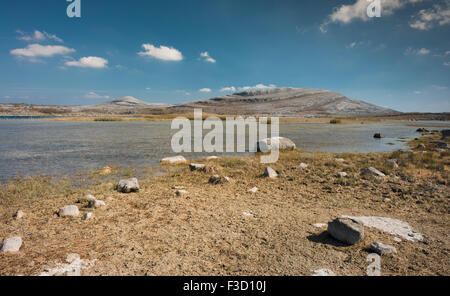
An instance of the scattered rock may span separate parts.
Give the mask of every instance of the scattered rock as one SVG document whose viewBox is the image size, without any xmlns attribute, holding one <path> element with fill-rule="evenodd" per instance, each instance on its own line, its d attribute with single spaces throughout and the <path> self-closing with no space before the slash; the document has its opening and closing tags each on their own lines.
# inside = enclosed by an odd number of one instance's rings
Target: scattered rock
<svg viewBox="0 0 450 296">
<path fill-rule="evenodd" d="M 397 160 L 393 159 L 389 159 L 387 160 L 386 161 L 387 165 L 391 167 L 392 168 L 396 169 L 400 167 L 399 166 L 397 162 Z"/>
<path fill-rule="evenodd" d="M 309 167 L 309 165 L 305 163 L 300 163 L 297 167 L 301 169 L 305 169 Z"/>
<path fill-rule="evenodd" d="M 190 164 L 189 167 L 190 165 L 190 170 L 193 171 L 205 171 L 206 169 L 206 168 L 205 164 Z"/>
<path fill-rule="evenodd" d="M 90 201 L 88 205 L 89 208 L 93 208 L 95 209 L 106 206 L 106 203 L 102 201 L 98 200 L 93 200 L 95 201 Z"/>
<path fill-rule="evenodd" d="M 365 217 L 358 217 L 344 216 L 344 218 L 349 218 L 358 221 L 364 225 L 364 226 L 376 228 L 383 231 L 402 238 L 406 240 L 415 242 L 419 241 L 423 241 L 423 236 L 419 233 L 414 232 L 411 226 L 407 223 L 400 220 L 384 217 L 369 216 Z"/>
<path fill-rule="evenodd" d="M 89 212 L 85 214 L 84 214 L 82 218 L 82 220 L 88 220 L 93 218 L 93 213 Z"/>
<path fill-rule="evenodd" d="M 1 251 L 6 253 L 13 252 L 18 252 L 20 249 L 22 245 L 22 238 L 20 237 L 13 237 L 4 240 L 1 245 L 0 248 Z"/>
<path fill-rule="evenodd" d="M 342 178 L 347 177 L 347 173 L 345 172 L 338 172 L 337 176 L 338 178 Z"/>
<path fill-rule="evenodd" d="M 321 223 L 320 223 L 313 224 L 314 227 L 319 228 L 323 228 L 327 226 L 327 224 Z"/>
<path fill-rule="evenodd" d="M 24 213 L 22 210 L 18 210 L 14 215 L 13 218 L 17 220 L 19 220 L 23 218 L 25 214 Z"/>
<path fill-rule="evenodd" d="M 371 245 L 371 250 L 372 250 L 378 254 L 381 255 L 383 255 L 397 252 L 395 247 L 378 242 L 373 242 Z"/>
<path fill-rule="evenodd" d="M 265 169 L 264 176 L 269 178 L 273 178 L 271 179 L 276 178 L 278 177 L 278 176 L 277 172 L 270 167 L 268 167 Z"/>
<path fill-rule="evenodd" d="M 328 269 L 318 269 L 320 270 L 315 270 L 313 276 L 336 276 L 334 272 Z"/>
<path fill-rule="evenodd" d="M 227 183 L 231 180 L 227 177 L 226 177 L 218 175 L 214 175 L 210 177 L 209 182 L 210 184 L 214 184 L 214 185 Z"/>
<path fill-rule="evenodd" d="M 180 164 L 185 163 L 188 161 L 182 156 L 176 156 L 174 157 L 168 157 L 161 160 L 161 163 L 164 164 Z"/>
<path fill-rule="evenodd" d="M 272 137 L 274 138 L 269 138 L 262 140 L 257 143 L 257 151 L 260 152 L 268 152 L 270 151 L 274 148 L 277 144 L 280 151 L 285 150 L 292 150 L 296 149 L 296 144 L 291 140 L 287 138 L 281 137 Z"/>
<path fill-rule="evenodd" d="M 364 238 L 364 228 L 363 224 L 355 220 L 347 218 L 338 218 L 328 223 L 328 233 L 334 238 L 340 241 L 351 245 L 355 244 L 360 241 Z"/>
<path fill-rule="evenodd" d="M 346 161 L 342 158 L 335 158 L 334 160 L 335 162 L 339 162 L 342 163 Z"/>
<path fill-rule="evenodd" d="M 75 217 L 79 216 L 79 210 L 77 206 L 73 205 L 68 205 L 70 206 L 65 206 L 61 208 L 60 208 L 59 212 L 59 216 L 62 217 Z"/>
<path fill-rule="evenodd" d="M 96 200 L 94 196 L 90 194 L 89 194 L 79 199 L 80 204 L 82 202 L 89 202 L 94 201 Z"/>
<path fill-rule="evenodd" d="M 375 137 L 373 138 L 380 139 L 382 138 L 381 133 L 377 133 L 373 136 Z"/>
<path fill-rule="evenodd" d="M 362 170 L 361 174 L 363 177 L 370 178 L 382 179 L 387 176 L 373 167 L 369 167 Z"/>
<path fill-rule="evenodd" d="M 179 196 L 180 197 L 188 195 L 188 191 L 184 190 L 177 190 L 176 192 L 176 196 Z"/>
<path fill-rule="evenodd" d="M 139 191 L 140 188 L 139 185 L 137 178 L 130 178 L 132 179 L 128 179 L 120 180 L 117 186 L 117 190 L 120 192 L 125 193 L 135 192 Z"/>
<path fill-rule="evenodd" d="M 257 187 L 252 187 L 254 188 L 249 189 L 248 192 L 255 193 L 259 190 L 258 189 Z"/>
</svg>

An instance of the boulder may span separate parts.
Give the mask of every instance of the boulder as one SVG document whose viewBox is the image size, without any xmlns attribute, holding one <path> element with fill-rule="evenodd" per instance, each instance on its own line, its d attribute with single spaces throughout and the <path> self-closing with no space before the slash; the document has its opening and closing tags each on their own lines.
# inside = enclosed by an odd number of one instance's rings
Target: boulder
<svg viewBox="0 0 450 296">
<path fill-rule="evenodd" d="M 383 255 L 397 252 L 395 247 L 378 242 L 373 242 L 371 245 L 371 250 L 380 255 Z"/>
<path fill-rule="evenodd" d="M 214 184 L 214 185 L 227 183 L 231 180 L 227 177 L 226 177 L 218 175 L 214 175 L 210 177 L 209 182 L 210 184 Z"/>
<path fill-rule="evenodd" d="M 273 178 L 272 179 L 279 177 L 278 176 L 277 172 L 270 167 L 268 167 L 265 169 L 264 176 L 269 178 Z"/>
<path fill-rule="evenodd" d="M 176 157 L 171 157 L 163 158 L 161 161 L 162 164 L 180 164 L 185 163 L 188 161 L 182 156 L 174 156 Z"/>
<path fill-rule="evenodd" d="M 272 150 L 274 145 L 278 144 L 279 149 L 280 151 L 285 150 L 292 150 L 296 149 L 296 144 L 291 140 L 287 138 L 281 137 L 271 137 L 273 138 L 269 138 L 259 141 L 257 144 L 257 151 L 260 152 L 268 152 Z"/>
<path fill-rule="evenodd" d="M 22 245 L 22 238 L 20 237 L 14 237 L 6 239 L 1 243 L 0 250 L 7 253 L 10 252 L 18 252 L 20 249 Z"/>
<path fill-rule="evenodd" d="M 205 164 L 190 164 L 189 166 L 191 171 L 205 171 L 206 169 L 206 168 Z"/>
<path fill-rule="evenodd" d="M 386 164 L 392 168 L 396 169 L 400 167 L 399 166 L 396 160 L 394 159 L 388 159 L 387 161 L 386 159 Z"/>
<path fill-rule="evenodd" d="M 120 192 L 125 193 L 135 192 L 139 191 L 140 188 L 139 185 L 137 178 L 130 178 L 132 179 L 128 179 L 120 180 L 117 186 L 117 190 Z"/>
<path fill-rule="evenodd" d="M 363 177 L 370 178 L 382 179 L 387 176 L 378 170 L 372 167 L 370 167 L 362 170 L 361 174 Z"/>
<path fill-rule="evenodd" d="M 363 224 L 355 220 L 347 218 L 338 218 L 328 223 L 328 232 L 331 236 L 339 241 L 352 245 L 357 243 L 364 238 L 364 228 Z"/>
<path fill-rule="evenodd" d="M 24 213 L 23 211 L 19 210 L 14 214 L 13 218 L 17 220 L 19 220 L 23 218 L 25 214 Z"/>
<path fill-rule="evenodd" d="M 65 206 L 61 208 L 60 208 L 59 212 L 59 216 L 62 217 L 75 217 L 79 216 L 79 210 L 77 206 L 73 205 L 68 205 L 70 206 Z"/>
</svg>

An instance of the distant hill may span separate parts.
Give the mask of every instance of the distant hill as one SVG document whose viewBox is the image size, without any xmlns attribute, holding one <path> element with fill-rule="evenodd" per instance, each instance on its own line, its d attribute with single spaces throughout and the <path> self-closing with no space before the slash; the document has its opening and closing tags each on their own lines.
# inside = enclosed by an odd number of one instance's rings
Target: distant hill
<svg viewBox="0 0 450 296">
<path fill-rule="evenodd" d="M 347 116 L 370 115 L 397 114 L 397 111 L 367 103 L 363 101 L 348 98 L 338 93 L 325 90 L 298 88 L 275 88 L 273 89 L 242 92 L 220 97 L 172 106 L 169 109 L 180 111 L 196 108 L 202 108 L 205 113 L 224 114 L 240 114 L 244 115 L 259 114 L 268 114 L 274 116 L 317 116 L 336 115 Z"/>
<path fill-rule="evenodd" d="M 105 102 L 99 104 L 87 106 L 84 107 L 87 109 L 107 109 L 128 108 L 126 109 L 135 108 L 166 108 L 171 106 L 171 105 L 160 103 L 148 103 L 130 96 L 126 96 L 121 98 L 115 99 L 111 101 Z"/>
</svg>

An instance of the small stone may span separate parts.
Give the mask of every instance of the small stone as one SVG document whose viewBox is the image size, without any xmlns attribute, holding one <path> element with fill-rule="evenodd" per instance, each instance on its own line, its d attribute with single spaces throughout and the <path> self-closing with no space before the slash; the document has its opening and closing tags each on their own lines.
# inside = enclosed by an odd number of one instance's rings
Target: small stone
<svg viewBox="0 0 450 296">
<path fill-rule="evenodd" d="M 84 214 L 82 218 L 82 220 L 88 220 L 93 218 L 93 213 L 89 212 L 85 214 Z"/>
<path fill-rule="evenodd" d="M 161 163 L 166 164 L 180 164 L 185 163 L 188 161 L 182 156 L 174 156 L 176 157 L 171 157 L 163 158 L 161 161 Z"/>
<path fill-rule="evenodd" d="M 106 206 L 106 203 L 103 201 L 97 200 L 93 200 L 95 201 L 90 201 L 88 207 L 91 208 L 97 209 L 98 208 Z"/>
<path fill-rule="evenodd" d="M 256 187 L 254 187 L 248 190 L 248 191 L 252 193 L 256 193 L 258 190 L 258 188 Z"/>
<path fill-rule="evenodd" d="M 6 253 L 13 252 L 18 252 L 20 249 L 22 245 L 22 238 L 20 237 L 12 237 L 14 238 L 9 238 L 4 240 L 1 245 L 0 250 L 3 252 L 8 252 Z"/>
<path fill-rule="evenodd" d="M 326 224 L 322 223 L 317 223 L 312 225 L 317 228 L 322 228 L 326 226 Z"/>
<path fill-rule="evenodd" d="M 270 167 L 268 167 L 265 169 L 264 176 L 269 178 L 273 178 L 272 179 L 279 177 L 278 176 L 277 172 Z"/>
<path fill-rule="evenodd" d="M 78 201 L 82 202 L 86 202 L 87 200 L 87 202 L 94 201 L 96 200 L 94 196 L 90 194 L 89 194 L 79 199 L 81 200 Z"/>
<path fill-rule="evenodd" d="M 338 172 L 337 176 L 338 178 L 342 178 L 347 177 L 347 173 L 345 172 Z"/>
<path fill-rule="evenodd" d="M 14 219 L 19 220 L 23 218 L 25 214 L 24 213 L 23 211 L 19 210 L 14 214 L 13 218 L 16 218 Z"/>
<path fill-rule="evenodd" d="M 139 191 L 140 188 L 139 185 L 137 178 L 130 178 L 132 179 L 128 179 L 120 180 L 117 186 L 117 190 L 120 192 L 125 193 L 135 192 Z"/>
<path fill-rule="evenodd" d="M 382 179 L 383 178 L 387 176 L 378 170 L 372 167 L 370 167 L 362 170 L 361 175 L 362 173 L 362 176 L 370 178 Z"/>
<path fill-rule="evenodd" d="M 309 167 L 309 165 L 305 163 L 300 163 L 298 166 L 298 168 L 303 169 L 305 169 Z"/>
<path fill-rule="evenodd" d="M 211 184 L 216 184 L 214 185 L 221 184 L 222 184 L 230 182 L 230 179 L 227 177 L 222 176 L 218 175 L 214 175 L 210 177 L 209 182 Z"/>
<path fill-rule="evenodd" d="M 335 162 L 339 162 L 342 163 L 346 161 L 342 158 L 335 158 L 334 160 Z"/>
<path fill-rule="evenodd" d="M 328 223 L 328 233 L 334 238 L 340 241 L 351 245 L 355 244 L 360 241 L 364 238 L 364 226 L 359 222 L 355 220 L 347 218 L 338 218 Z"/>
<path fill-rule="evenodd" d="M 70 206 L 65 206 L 61 208 L 60 208 L 59 212 L 59 216 L 62 217 L 77 217 L 79 214 L 79 210 L 77 206 L 73 205 L 68 205 Z"/>
<path fill-rule="evenodd" d="M 378 254 L 381 255 L 383 255 L 397 252 L 395 247 L 378 242 L 373 242 L 371 245 L 371 250 L 372 250 Z"/>
<path fill-rule="evenodd" d="M 332 271 L 328 269 L 318 269 L 320 270 L 315 270 L 313 276 L 335 276 L 335 273 Z"/>
<path fill-rule="evenodd" d="M 205 171 L 206 169 L 206 168 L 205 164 L 190 164 L 189 167 L 190 165 L 190 170 L 193 171 Z"/>
<path fill-rule="evenodd" d="M 243 211 L 243 216 L 248 217 L 253 217 L 254 216 L 251 212 L 247 211 L 245 211 L 244 213 Z"/>
<path fill-rule="evenodd" d="M 79 255 L 75 253 L 74 253 L 67 255 L 66 262 L 70 264 L 71 264 L 81 259 Z"/>
<path fill-rule="evenodd" d="M 177 197 L 178 195 L 179 197 L 188 195 L 188 191 L 184 190 L 177 190 L 176 193 Z"/>
</svg>

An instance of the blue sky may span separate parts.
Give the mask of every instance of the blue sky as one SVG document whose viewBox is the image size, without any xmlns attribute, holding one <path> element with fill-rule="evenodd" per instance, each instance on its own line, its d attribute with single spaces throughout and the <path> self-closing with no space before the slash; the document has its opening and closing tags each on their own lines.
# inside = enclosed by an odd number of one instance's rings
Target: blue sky
<svg viewBox="0 0 450 296">
<path fill-rule="evenodd" d="M 19 102 L 42 104 L 88 105 L 127 95 L 151 102 L 179 103 L 228 94 L 238 90 L 285 86 L 326 89 L 339 92 L 347 96 L 403 111 L 426 111 L 437 112 L 450 111 L 450 2 L 425 0 L 381 0 L 382 9 L 380 18 L 367 18 L 366 8 L 370 3 L 365 0 L 252 1 L 238 0 L 147 1 L 81 0 L 81 18 L 69 18 L 65 10 L 70 3 L 62 0 L 5 1 L 0 12 L 0 103 Z"/>
</svg>

